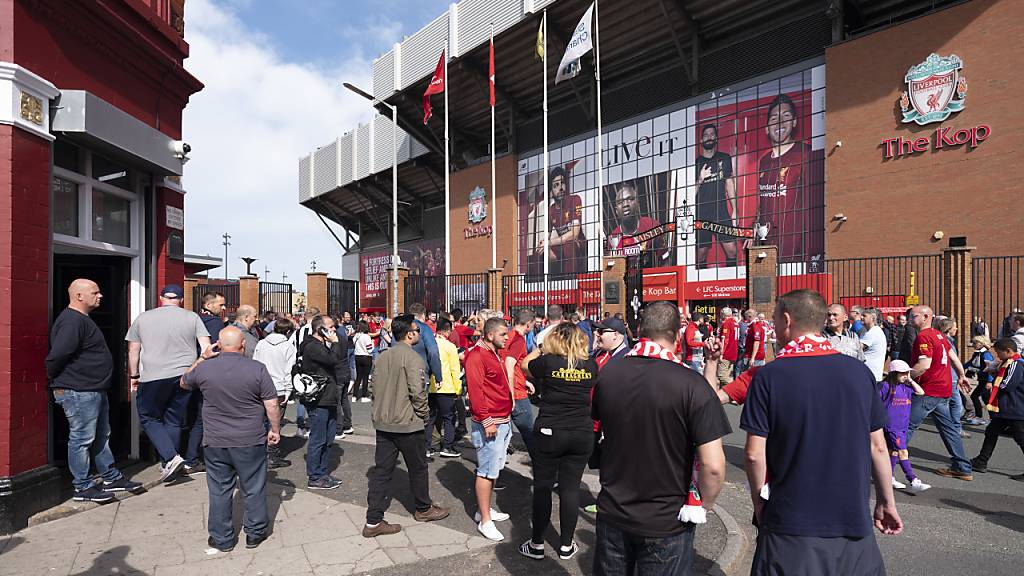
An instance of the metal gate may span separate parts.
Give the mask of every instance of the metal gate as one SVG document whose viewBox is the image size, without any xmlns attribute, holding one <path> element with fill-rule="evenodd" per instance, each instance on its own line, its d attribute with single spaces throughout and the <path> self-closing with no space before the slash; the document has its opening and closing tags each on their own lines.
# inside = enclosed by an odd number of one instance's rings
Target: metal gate
<svg viewBox="0 0 1024 576">
<path fill-rule="evenodd" d="M 232 284 L 198 284 L 194 286 L 192 295 L 193 311 L 198 314 L 202 309 L 203 298 L 206 294 L 215 292 L 223 294 L 225 298 L 225 307 L 224 312 L 225 316 L 235 313 L 240 303 L 240 295 L 239 286 L 236 282 Z"/>
<path fill-rule="evenodd" d="M 973 257 L 972 264 L 972 308 L 974 317 L 980 317 L 988 326 L 993 339 L 1002 335 L 1002 326 L 1004 320 L 1013 309 L 1024 309 L 1024 256 Z"/>
<path fill-rule="evenodd" d="M 437 276 L 408 275 L 405 280 L 404 287 L 404 302 L 407 311 L 411 304 L 420 303 L 429 311 L 434 312 L 446 309 L 447 305 L 445 297 L 445 276 Z"/>
<path fill-rule="evenodd" d="M 260 304 L 258 313 L 261 315 L 267 312 L 275 312 L 279 314 L 292 313 L 292 285 L 284 283 L 264 282 L 259 282 L 259 300 Z"/>
<path fill-rule="evenodd" d="M 356 318 L 358 310 L 358 303 L 359 285 L 358 281 L 328 278 L 327 283 L 328 300 L 327 313 L 333 316 L 340 316 L 346 311 L 351 313 Z"/>
<path fill-rule="evenodd" d="M 476 313 L 485 308 L 489 308 L 489 275 L 485 272 L 475 274 L 454 274 L 448 276 L 448 288 L 447 309 L 452 310 L 457 308 L 462 310 L 464 314 L 468 315 Z"/>
<path fill-rule="evenodd" d="M 627 260 L 627 266 L 624 280 L 625 288 L 624 301 L 626 309 L 625 318 L 631 332 L 635 335 L 639 334 L 639 328 L 641 313 L 644 303 L 643 274 L 643 268 L 639 268 L 639 258 L 630 256 Z"/>
</svg>

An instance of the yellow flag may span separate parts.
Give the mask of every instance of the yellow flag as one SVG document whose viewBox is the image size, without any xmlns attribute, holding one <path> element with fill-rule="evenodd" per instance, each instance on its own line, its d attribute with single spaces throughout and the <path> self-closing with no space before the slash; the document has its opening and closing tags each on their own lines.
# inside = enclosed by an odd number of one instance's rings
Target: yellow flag
<svg viewBox="0 0 1024 576">
<path fill-rule="evenodd" d="M 544 35 L 544 24 L 543 18 L 538 28 L 536 46 L 536 55 L 538 59 L 543 60 L 545 59 L 544 48 L 545 48 Z"/>
</svg>

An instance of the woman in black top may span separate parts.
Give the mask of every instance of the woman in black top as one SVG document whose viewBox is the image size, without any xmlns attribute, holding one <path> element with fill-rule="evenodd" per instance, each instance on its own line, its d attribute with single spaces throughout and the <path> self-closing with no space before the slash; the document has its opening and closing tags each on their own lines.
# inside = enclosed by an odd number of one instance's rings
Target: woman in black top
<svg viewBox="0 0 1024 576">
<path fill-rule="evenodd" d="M 560 486 L 560 505 L 561 547 L 558 552 L 561 559 L 568 560 L 578 551 L 573 535 L 578 517 L 580 482 L 593 447 L 593 421 L 590 414 L 590 394 L 599 369 L 588 353 L 588 339 L 582 331 L 571 323 L 562 323 L 544 338 L 544 350 L 536 349 L 522 361 L 521 367 L 540 395 L 540 411 L 534 425 L 534 450 L 532 454 L 533 482 L 532 538 L 519 547 L 523 555 L 536 559 L 544 559 L 544 534 L 550 522 L 552 489 L 557 479 Z"/>
</svg>

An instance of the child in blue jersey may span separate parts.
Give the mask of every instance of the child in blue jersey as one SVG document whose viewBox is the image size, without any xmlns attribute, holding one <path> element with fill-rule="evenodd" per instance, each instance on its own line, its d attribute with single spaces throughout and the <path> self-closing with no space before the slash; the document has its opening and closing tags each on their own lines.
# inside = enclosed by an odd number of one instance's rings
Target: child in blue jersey
<svg viewBox="0 0 1024 576">
<path fill-rule="evenodd" d="M 890 362 L 888 377 L 881 382 L 879 391 L 888 416 L 885 432 L 887 441 L 891 454 L 893 473 L 892 483 L 894 488 L 906 489 L 914 493 L 922 492 L 932 487 L 917 478 L 910 463 L 907 445 L 907 434 L 911 410 L 911 400 L 914 395 L 924 395 L 923 389 L 910 378 L 910 366 L 902 360 L 894 360 Z M 898 463 L 910 485 L 908 486 L 896 480 L 895 470 Z"/>
</svg>

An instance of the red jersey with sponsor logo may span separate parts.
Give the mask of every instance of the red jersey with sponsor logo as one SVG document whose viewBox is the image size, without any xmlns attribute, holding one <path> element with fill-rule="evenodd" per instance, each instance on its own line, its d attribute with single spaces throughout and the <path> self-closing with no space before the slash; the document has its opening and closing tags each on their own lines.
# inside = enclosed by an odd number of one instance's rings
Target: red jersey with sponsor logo
<svg viewBox="0 0 1024 576">
<path fill-rule="evenodd" d="M 920 332 L 915 339 L 913 350 L 913 364 L 922 357 L 927 357 L 931 359 L 931 364 L 928 370 L 921 374 L 917 381 L 927 396 L 939 398 L 950 398 L 952 393 L 952 377 L 949 358 L 952 348 L 944 334 L 933 328 L 929 328 Z"/>
<path fill-rule="evenodd" d="M 810 150 L 804 142 L 795 142 L 782 156 L 774 157 L 774 148 L 760 159 L 758 169 L 758 210 L 757 222 L 768 225 L 767 243 L 778 246 L 780 259 L 791 261 L 805 254 L 804 237 L 810 233 L 808 207 L 807 173 L 809 172 Z"/>
<path fill-rule="evenodd" d="M 756 321 L 749 326 L 746 334 L 745 349 L 745 357 L 754 360 L 765 360 L 765 349 L 767 341 L 767 333 L 764 323 Z M 751 358 L 755 341 L 759 343 L 758 349 L 756 357 Z"/>
<path fill-rule="evenodd" d="M 661 225 L 658 221 L 646 216 L 640 216 L 635 230 L 623 230 L 621 224 L 614 229 L 608 239 L 609 249 L 622 249 L 626 247 L 637 245 L 627 238 L 646 232 Z M 667 246 L 666 242 L 669 235 L 667 233 L 644 242 L 640 243 L 640 250 L 659 249 Z"/>
<path fill-rule="evenodd" d="M 738 360 L 738 355 L 739 325 L 735 318 L 730 316 L 724 319 L 719 329 L 719 335 L 722 340 L 722 358 L 734 363 Z"/>
<path fill-rule="evenodd" d="M 685 347 L 685 353 L 684 360 L 688 362 L 693 361 L 694 352 L 702 349 L 703 343 L 703 339 L 699 326 L 695 323 L 689 323 L 684 331 Z"/>
<path fill-rule="evenodd" d="M 526 344 L 525 337 L 520 334 L 517 330 L 514 329 L 509 331 L 506 345 L 499 354 L 504 362 L 509 358 L 513 359 L 516 363 L 513 371 L 513 400 L 527 399 L 529 395 L 526 386 L 526 379 L 520 366 L 521 361 L 527 356 Z"/>
</svg>

